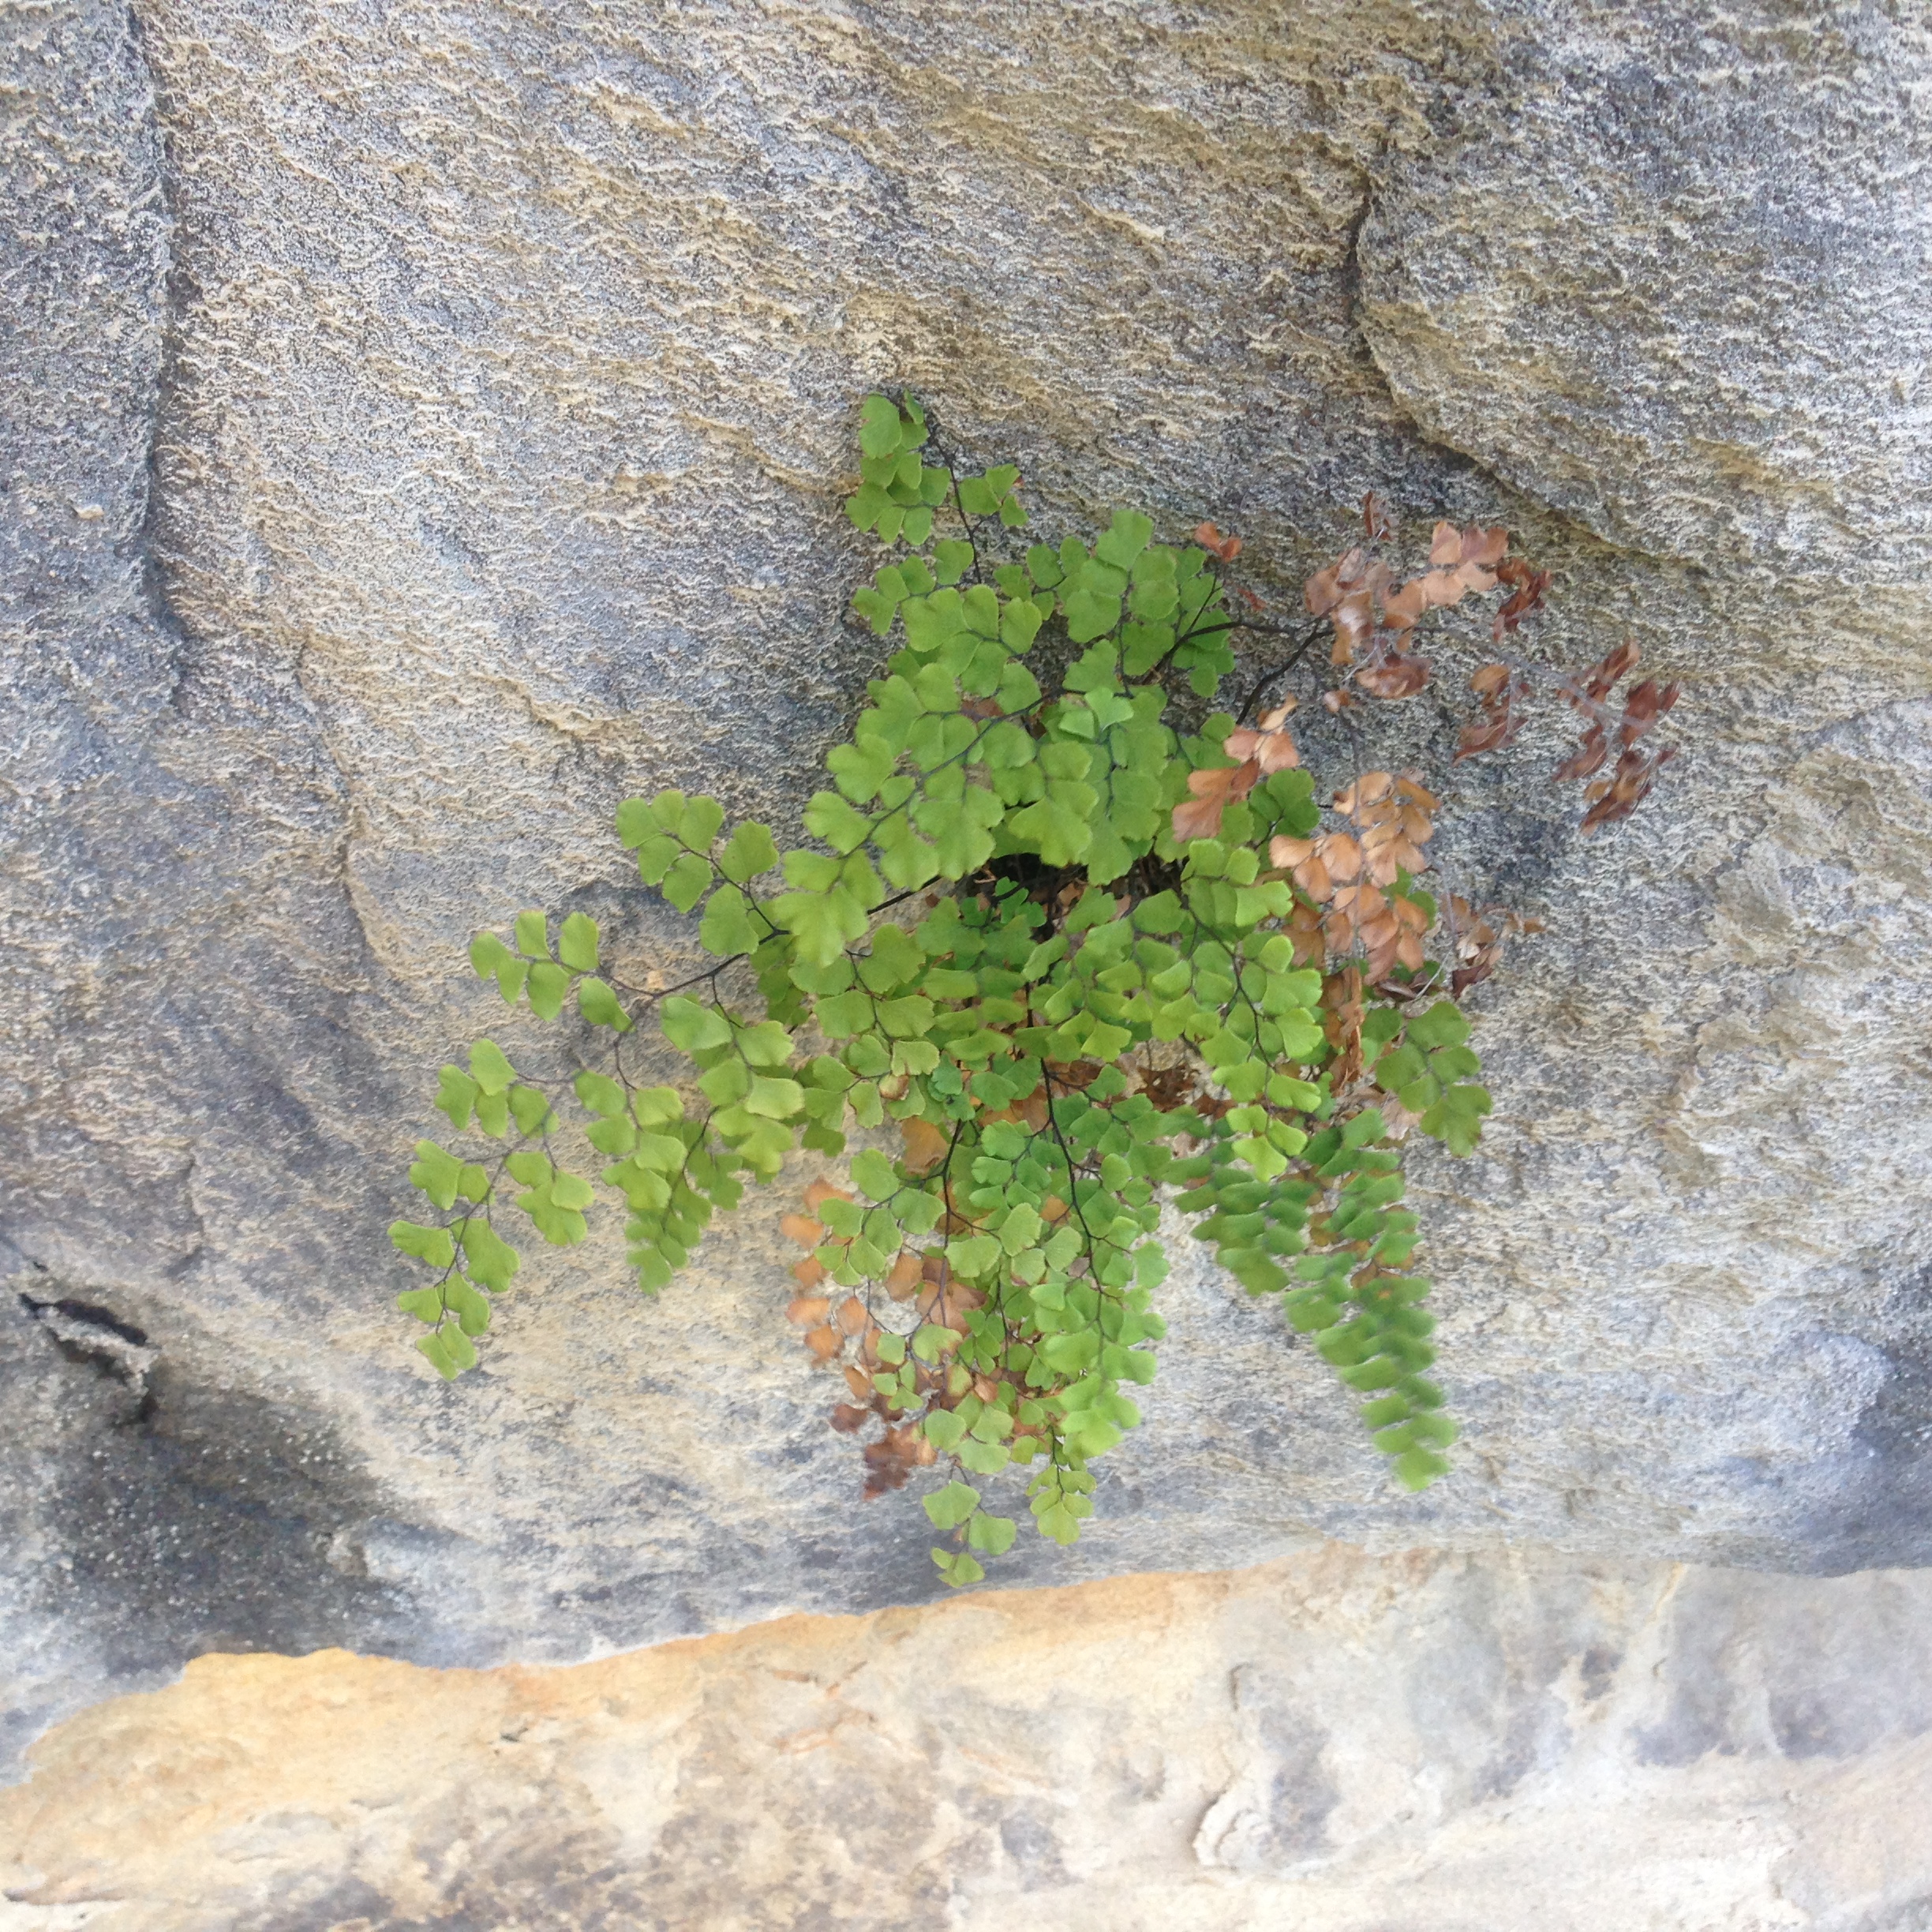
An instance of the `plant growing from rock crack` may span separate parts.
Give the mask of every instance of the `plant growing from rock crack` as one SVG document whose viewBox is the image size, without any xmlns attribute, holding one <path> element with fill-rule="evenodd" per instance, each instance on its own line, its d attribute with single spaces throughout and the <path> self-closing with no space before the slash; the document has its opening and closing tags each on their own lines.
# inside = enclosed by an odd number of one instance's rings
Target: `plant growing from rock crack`
<svg viewBox="0 0 1932 1932">
<path fill-rule="evenodd" d="M 1092 1509 L 1092 1462 L 1140 1420 L 1130 1393 L 1155 1375 L 1163 1189 L 1252 1295 L 1274 1297 L 1350 1389 L 1399 1483 L 1417 1490 L 1443 1473 L 1456 1432 L 1435 1380 L 1417 1215 L 1404 1206 L 1404 1148 L 1417 1133 L 1467 1155 L 1491 1106 L 1459 999 L 1492 972 L 1512 918 L 1424 887 L 1439 802 L 1419 772 L 1365 767 L 1357 713 L 1415 697 L 1432 675 L 1415 644 L 1426 614 L 1501 590 L 1458 758 L 1508 747 L 1539 682 L 1577 709 L 1586 732 L 1559 777 L 1589 780 L 1586 829 L 1628 815 L 1671 753 L 1647 736 L 1676 693 L 1648 680 L 1614 698 L 1637 653 L 1627 644 L 1578 676 L 1496 653 L 1544 603 L 1550 579 L 1510 553 L 1505 530 L 1436 525 L 1426 570 L 1401 582 L 1376 552 L 1392 533 L 1379 500 L 1365 500 L 1366 540 L 1306 582 L 1312 629 L 1229 711 L 1200 715 L 1234 667 L 1231 634 L 1275 629 L 1232 610 L 1226 575 L 1241 545 L 1204 523 L 1186 546 L 1157 543 L 1148 516 L 1121 511 L 1095 541 L 998 549 L 1027 520 L 1011 466 L 963 476 L 933 451 L 920 406 L 874 395 L 864 405 L 853 523 L 895 551 L 853 602 L 878 635 L 900 639 L 803 818 L 811 842 L 781 854 L 769 829 L 674 791 L 623 803 L 616 823 L 646 882 L 687 915 L 718 964 L 685 984 L 629 999 L 601 972 L 597 925 L 574 913 L 552 939 L 540 912 L 472 945 L 474 971 L 547 1021 L 574 1005 L 592 1064 L 573 1080 L 604 1185 L 623 1198 L 639 1284 L 661 1290 L 747 1177 L 770 1181 L 794 1148 L 840 1155 L 850 1125 L 892 1133 L 851 1159 L 849 1189 L 817 1181 L 784 1227 L 806 1250 L 788 1315 L 846 1386 L 833 1426 L 862 1434 L 867 1496 L 931 1467 L 949 1478 L 924 1496 L 946 1579 L 968 1584 L 1016 1534 L 978 1485 L 1018 1470 L 1040 1533 L 1068 1544 Z M 444 1219 L 392 1227 L 395 1244 L 436 1272 L 400 1303 L 427 1326 L 417 1346 L 445 1377 L 465 1369 L 519 1260 L 496 1221 L 505 1196 L 553 1245 L 582 1240 L 596 1186 L 555 1158 L 552 1100 L 487 1039 L 442 1072 L 437 1106 L 503 1148 L 487 1163 L 424 1140 L 410 1175 Z M 1351 747 L 1347 783 L 1319 793 L 1289 724 L 1297 701 L 1281 688 L 1325 629 L 1331 643 L 1311 700 Z M 626 1052 L 646 1010 L 695 1069 L 688 1088 L 640 1084 Z"/>
</svg>

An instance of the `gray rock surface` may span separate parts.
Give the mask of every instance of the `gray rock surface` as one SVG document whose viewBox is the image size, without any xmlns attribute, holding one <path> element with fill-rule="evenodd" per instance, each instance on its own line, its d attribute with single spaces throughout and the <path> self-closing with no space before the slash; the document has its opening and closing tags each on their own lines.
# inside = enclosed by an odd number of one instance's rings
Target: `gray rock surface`
<svg viewBox="0 0 1932 1932">
<path fill-rule="evenodd" d="M 788 823 L 876 658 L 844 606 L 865 553 L 838 514 L 858 398 L 878 381 L 913 385 L 965 451 L 1018 460 L 1050 534 L 1128 502 L 1243 531 L 1257 585 L 1285 603 L 1372 485 L 1421 533 L 1434 513 L 1506 519 L 1560 578 L 1547 648 L 1580 659 L 1630 634 L 1685 685 L 1686 757 L 1631 828 L 1590 846 L 1533 773 L 1470 780 L 1444 848 L 1458 874 L 1551 920 L 1485 996 L 1497 1120 L 1480 1158 L 1418 1170 L 1467 1443 L 1459 1478 L 1415 1502 L 1393 1496 L 1324 1371 L 1190 1250 L 1171 1287 L 1166 1367 L 1080 1552 L 1027 1551 L 1010 1574 L 1041 1580 L 1260 1559 L 1325 1533 L 1393 1545 L 1537 1537 L 1608 1556 L 1830 1571 L 1932 1559 L 1932 1346 L 1921 1234 L 1932 1140 L 1923 1020 L 1932 967 L 1924 437 L 1926 40 L 1910 9 L 1482 5 L 1182 10 L 996 6 L 549 9 L 43 0 L 2 17 L 6 671 L 4 1171 L 4 1633 L 17 1732 L 208 1649 L 381 1648 L 424 1663 L 567 1658 L 803 1607 L 859 1609 L 934 1590 L 915 1507 L 856 1505 L 851 1458 L 783 1322 L 776 1195 L 752 1200 L 661 1301 L 635 1296 L 608 1240 L 523 1276 L 477 1376 L 446 1389 L 410 1354 L 384 1237 L 436 1065 L 492 1016 L 460 962 L 469 932 L 527 904 L 596 910 L 642 971 L 691 943 L 626 874 L 608 816 L 627 792 L 699 782 Z"/>
<path fill-rule="evenodd" d="M 1397 402 L 1426 432 L 1616 544 L 1690 564 L 1762 566 L 1776 575 L 1921 587 L 1932 564 L 1932 459 L 1927 444 L 1926 189 L 1932 170 L 1922 90 L 1929 53 L 1925 17 L 1915 9 L 1746 8 L 1717 24 L 1703 9 L 1552 9 L 1532 46 L 1513 48 L 1496 94 L 1376 197 L 1361 234 L 1362 330 Z"/>
</svg>

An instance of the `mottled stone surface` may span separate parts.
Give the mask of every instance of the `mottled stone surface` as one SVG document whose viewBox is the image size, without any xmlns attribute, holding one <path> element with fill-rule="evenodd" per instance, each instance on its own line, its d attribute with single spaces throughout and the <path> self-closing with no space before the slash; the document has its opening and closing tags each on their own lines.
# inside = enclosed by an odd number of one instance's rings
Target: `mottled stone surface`
<svg viewBox="0 0 1932 1932">
<path fill-rule="evenodd" d="M 563 1659 L 775 1614 L 917 1601 L 935 1589 L 915 1507 L 856 1507 L 850 1450 L 822 1428 L 825 1393 L 783 1330 L 774 1197 L 754 1200 L 659 1302 L 627 1290 L 610 1240 L 526 1271 L 474 1378 L 445 1389 L 410 1353 L 384 1237 L 435 1066 L 491 1016 L 460 965 L 468 933 L 525 904 L 594 908 L 640 972 L 691 944 L 626 875 L 607 820 L 627 792 L 701 781 L 788 825 L 877 654 L 844 604 L 865 553 L 838 514 L 857 399 L 875 381 L 916 386 L 964 451 L 1019 459 L 1049 535 L 1130 500 L 1245 532 L 1256 585 L 1284 603 L 1372 485 L 1421 533 L 1434 512 L 1507 519 L 1559 577 L 1548 650 L 1593 657 L 1627 633 L 1685 684 L 1686 756 L 1631 828 L 1587 846 L 1534 773 L 1470 778 L 1441 846 L 1457 877 L 1551 921 L 1482 1000 L 1498 1114 L 1481 1158 L 1417 1166 L 1442 1293 L 1443 1369 L 1470 1427 L 1459 1477 L 1418 1502 L 1394 1496 L 1325 1369 L 1184 1247 L 1163 1373 L 1079 1553 L 1028 1548 L 1008 1574 L 1034 1581 L 1258 1561 L 1329 1533 L 1394 1547 L 1541 1539 L 1604 1556 L 1829 1572 L 1932 1556 L 1923 1204 L 1932 1145 L 1923 1025 L 1932 954 L 1923 402 L 1926 44 L 1908 9 L 1484 5 L 606 8 L 35 0 L 0 15 L 4 432 L 4 997 L 0 1622 L 15 1733 L 205 1652 L 343 1645 L 439 1664 Z"/>
<path fill-rule="evenodd" d="M 1129 1578 L 849 1618 L 801 1617 L 567 1668 L 438 1672 L 328 1650 L 302 1660 L 207 1656 L 170 1690 L 117 1699 L 66 1724 L 35 1748 L 31 1781 L 0 1798 L 0 1925 L 8 1932 L 402 1932 L 436 1926 L 747 1932 L 834 1926 L 1204 1932 L 1304 1926 L 1325 1932 L 1515 1932 L 1601 1926 L 1622 1932 L 1916 1932 L 1932 1913 L 1932 1580 L 1922 1571 L 1822 1580 L 1516 1554 L 1375 1557 L 1334 1546 L 1233 1576 Z"/>
<path fill-rule="evenodd" d="M 1932 154 L 1923 97 L 1932 41 L 1919 9 L 1769 6 L 1711 17 L 1705 9 L 1552 9 L 1533 46 L 1515 48 L 1496 95 L 1376 197 L 1361 236 L 1361 328 L 1398 402 L 1428 433 L 1616 543 L 1683 560 L 1922 587 L 1932 566 L 1932 445 L 1926 436 L 1932 318 L 1926 301 Z"/>
</svg>

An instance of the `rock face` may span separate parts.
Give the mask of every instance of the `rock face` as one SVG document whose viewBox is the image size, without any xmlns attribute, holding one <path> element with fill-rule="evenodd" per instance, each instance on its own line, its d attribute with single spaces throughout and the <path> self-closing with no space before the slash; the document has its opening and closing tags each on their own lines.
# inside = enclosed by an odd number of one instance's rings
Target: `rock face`
<svg viewBox="0 0 1932 1932">
<path fill-rule="evenodd" d="M 1923 24 L 1845 9 L 1747 9 L 1718 34 L 1696 9 L 1630 15 L 1588 8 L 1553 11 L 1494 103 L 1468 115 L 1374 203 L 1361 236 L 1362 330 L 1398 403 L 1428 433 L 1618 545 L 1663 557 L 1872 585 L 1923 586 L 1932 562 L 1932 462 L 1923 432 L 1924 369 L 1932 338 L 1924 298 L 1925 123 L 1900 99 L 1926 58 Z"/>
<path fill-rule="evenodd" d="M 1513 1555 L 1367 1556 L 1335 1546 L 1234 1576 L 1138 1578 L 842 1618 L 805 1617 L 567 1668 L 436 1672 L 328 1650 L 302 1660 L 206 1656 L 171 1690 L 114 1700 L 68 1723 L 35 1748 L 32 1781 L 0 1797 L 0 1924 L 104 1932 L 499 1926 L 752 1932 L 833 1925 L 978 1930 L 1024 1922 L 1054 1932 L 1244 1932 L 1253 1926 L 1320 1926 L 1326 1932 L 1511 1932 L 1552 1925 L 1706 1932 L 1710 1926 L 1916 1928 L 1932 1893 L 1932 1577 L 1920 1571 L 1823 1580 Z"/>
<path fill-rule="evenodd" d="M 1183 1244 L 1163 1377 L 1080 1552 L 1026 1551 L 1009 1574 L 1040 1581 L 1260 1560 L 1329 1533 L 1391 1547 L 1544 1540 L 1628 1564 L 1679 1559 L 1821 1572 L 1932 1559 L 1931 1354 L 1920 1230 L 1932 1144 L 1922 1023 L 1932 967 L 1932 769 L 1926 645 L 1926 35 L 1910 10 L 1488 4 L 1163 10 L 987 5 L 611 9 L 48 0 L 7 13 L 0 143 L 8 328 L 0 629 L 8 684 L 4 1200 L 4 1639 L 16 1732 L 204 1652 L 342 1646 L 440 1664 L 571 1658 L 795 1608 L 859 1611 L 936 1589 L 915 1507 L 858 1507 L 849 1449 L 823 1430 L 825 1393 L 783 1330 L 775 1197 L 752 1201 L 658 1302 L 627 1289 L 608 1240 L 521 1279 L 477 1376 L 447 1389 L 410 1354 L 385 1238 L 436 1064 L 493 1018 L 461 965 L 468 934 L 529 904 L 595 910 L 642 971 L 691 942 L 630 878 L 607 825 L 620 797 L 683 782 L 790 824 L 877 656 L 844 609 L 866 551 L 838 514 L 858 399 L 875 382 L 913 386 L 963 451 L 1020 461 L 1043 531 L 1084 526 L 1118 501 L 1243 531 L 1257 586 L 1283 603 L 1373 485 L 1421 532 L 1432 514 L 1507 520 L 1559 579 L 1546 647 L 1580 660 L 1629 635 L 1685 686 L 1686 756 L 1630 829 L 1589 847 L 1536 774 L 1471 780 L 1444 850 L 1458 876 L 1551 922 L 1491 989 L 1481 1028 L 1498 1109 L 1484 1153 L 1419 1171 L 1466 1446 L 1459 1477 L 1417 1502 L 1393 1496 L 1324 1370 Z"/>
</svg>

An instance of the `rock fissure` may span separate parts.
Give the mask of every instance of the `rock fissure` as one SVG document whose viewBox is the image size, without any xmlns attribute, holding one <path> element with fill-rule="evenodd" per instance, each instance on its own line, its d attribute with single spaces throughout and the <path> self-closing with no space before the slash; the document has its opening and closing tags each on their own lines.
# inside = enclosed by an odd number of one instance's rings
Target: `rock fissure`
<svg viewBox="0 0 1932 1932">
<path fill-rule="evenodd" d="M 143 603 L 148 620 L 170 642 L 170 680 L 167 701 L 170 709 L 178 704 L 186 673 L 185 657 L 193 644 L 173 605 L 155 542 L 162 515 L 163 481 L 159 454 L 178 377 L 178 362 L 182 352 L 180 320 L 185 299 L 173 248 L 175 194 L 170 178 L 167 140 L 155 92 L 154 77 L 147 58 L 140 8 L 130 2 L 125 8 L 127 43 L 145 88 L 137 107 L 152 177 L 148 197 L 160 216 L 155 273 L 159 299 L 153 324 L 156 350 L 152 397 L 147 415 L 144 458 L 140 466 L 143 499 L 136 544 Z"/>
<path fill-rule="evenodd" d="M 150 1346 L 146 1332 L 97 1305 L 70 1298 L 43 1301 L 23 1291 L 19 1294 L 20 1305 L 47 1330 L 64 1355 L 145 1395 L 148 1375 L 159 1357 L 159 1350 Z"/>
</svg>

